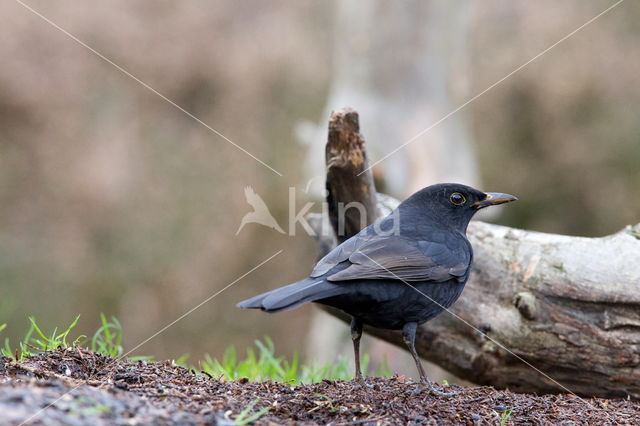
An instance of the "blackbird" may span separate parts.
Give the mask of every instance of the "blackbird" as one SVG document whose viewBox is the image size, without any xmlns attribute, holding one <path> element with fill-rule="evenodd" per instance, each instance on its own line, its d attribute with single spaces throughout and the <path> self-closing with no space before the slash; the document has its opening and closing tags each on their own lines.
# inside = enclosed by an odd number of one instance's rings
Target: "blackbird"
<svg viewBox="0 0 640 426">
<path fill-rule="evenodd" d="M 236 304 L 241 308 L 255 308 L 274 313 L 292 309 L 308 302 L 315 302 L 337 308 L 352 316 L 351 333 L 354 349 L 357 381 L 363 381 L 360 367 L 359 344 L 364 324 L 385 329 L 402 330 L 403 338 L 413 357 L 422 381 L 437 395 L 450 395 L 434 388 L 425 373 L 415 349 L 415 338 L 417 327 L 451 306 L 460 295 L 470 274 L 473 257 L 472 248 L 466 236 L 467 226 L 474 214 L 482 208 L 517 200 L 513 195 L 498 193 L 486 193 L 461 184 L 446 183 L 429 186 L 417 192 L 404 201 L 388 216 L 367 227 L 332 250 L 316 264 L 308 278 L 254 297 Z"/>
</svg>

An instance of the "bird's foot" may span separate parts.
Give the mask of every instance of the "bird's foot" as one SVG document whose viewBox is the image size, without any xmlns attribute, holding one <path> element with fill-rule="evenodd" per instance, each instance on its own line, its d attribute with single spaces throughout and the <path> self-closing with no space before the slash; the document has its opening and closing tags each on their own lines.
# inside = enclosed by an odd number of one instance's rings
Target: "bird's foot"
<svg viewBox="0 0 640 426">
<path fill-rule="evenodd" d="M 417 385 L 413 391 L 409 392 L 409 395 L 414 396 L 418 396 L 424 393 L 426 389 L 421 384 L 417 384 Z"/>
<path fill-rule="evenodd" d="M 449 397 L 456 396 L 459 394 L 456 392 L 445 392 L 438 389 L 434 387 L 431 381 L 427 379 L 417 383 L 416 389 L 410 393 L 412 396 L 416 396 L 426 392 L 429 392 L 436 396 Z"/>
<path fill-rule="evenodd" d="M 353 388 L 353 390 L 359 390 L 363 388 L 372 389 L 374 388 L 374 386 L 365 382 L 367 381 L 361 376 L 358 376 L 354 378 L 354 382 L 356 383 Z"/>
<path fill-rule="evenodd" d="M 438 389 L 434 387 L 431 381 L 427 380 L 425 384 L 426 384 L 428 388 L 431 393 L 437 396 L 448 397 L 457 396 L 458 394 L 459 393 L 453 391 L 451 392 L 445 392 Z"/>
</svg>

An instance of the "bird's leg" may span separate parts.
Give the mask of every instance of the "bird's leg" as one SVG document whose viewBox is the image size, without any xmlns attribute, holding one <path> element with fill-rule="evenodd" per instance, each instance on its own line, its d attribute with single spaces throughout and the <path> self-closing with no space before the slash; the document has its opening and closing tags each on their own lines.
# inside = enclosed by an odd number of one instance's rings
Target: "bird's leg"
<svg viewBox="0 0 640 426">
<path fill-rule="evenodd" d="M 362 383 L 364 380 L 361 372 L 360 361 L 360 341 L 362 334 L 363 327 L 362 322 L 358 319 L 352 316 L 351 327 L 351 336 L 353 343 L 355 359 L 355 371 L 356 369 L 355 378 L 356 380 Z"/>
<path fill-rule="evenodd" d="M 405 324 L 402 331 L 404 343 L 407 345 L 416 364 L 422 382 L 427 385 L 432 393 L 441 396 L 454 396 L 458 394 L 455 392 L 446 393 L 435 388 L 427 376 L 425 372 L 415 348 L 415 338 L 418 324 L 414 322 Z"/>
</svg>

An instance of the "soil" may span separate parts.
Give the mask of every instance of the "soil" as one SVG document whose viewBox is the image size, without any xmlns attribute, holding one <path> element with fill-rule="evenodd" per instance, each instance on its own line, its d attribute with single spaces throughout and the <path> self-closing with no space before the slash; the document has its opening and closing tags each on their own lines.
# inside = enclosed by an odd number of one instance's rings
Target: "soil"
<svg viewBox="0 0 640 426">
<path fill-rule="evenodd" d="M 463 424 L 471 425 L 500 424 L 505 411 L 510 411 L 506 424 L 592 424 L 607 425 L 640 423 L 640 402 L 626 399 L 583 399 L 570 394 L 550 395 L 520 394 L 488 387 L 470 387 L 446 386 L 446 390 L 459 392 L 456 397 L 441 397 L 418 391 L 417 384 L 401 376 L 390 378 L 368 378 L 364 387 L 355 382 L 331 381 L 296 386 L 273 382 L 254 383 L 247 380 L 226 381 L 193 372 L 167 361 L 154 363 L 118 361 L 77 347 L 40 354 L 19 362 L 6 358 L 0 358 L 0 424 L 80 425 L 169 424 L 192 425 L 210 424 L 233 425 L 243 410 L 255 402 L 247 417 L 266 407 L 270 408 L 254 423 L 265 424 Z"/>
</svg>

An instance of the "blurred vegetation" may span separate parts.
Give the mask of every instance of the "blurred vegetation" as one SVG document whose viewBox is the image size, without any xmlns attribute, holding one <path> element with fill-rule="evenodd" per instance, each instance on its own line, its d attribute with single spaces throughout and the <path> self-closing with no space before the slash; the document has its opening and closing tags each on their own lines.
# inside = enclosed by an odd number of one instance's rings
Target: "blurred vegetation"
<svg viewBox="0 0 640 426">
<path fill-rule="evenodd" d="M 29 316 L 29 329 L 17 345 L 13 348 L 9 337 L 5 337 L 0 351 L 1 355 L 20 361 L 29 356 L 42 352 L 79 346 L 84 347 L 92 351 L 115 358 L 122 356 L 123 348 L 121 344 L 123 333 L 122 327 L 116 317 L 108 321 L 104 314 L 100 314 L 100 321 L 101 325 L 90 339 L 82 333 L 71 340 L 70 333 L 77 325 L 81 315 L 76 316 L 68 327 L 60 329 L 56 326 L 51 332 L 44 332 L 34 316 Z M 153 356 L 135 356 L 126 358 L 131 361 L 144 360 L 152 360 Z M 0 333 L 7 326 L 3 323 L 0 327 Z"/>
<path fill-rule="evenodd" d="M 229 380 L 233 380 L 245 377 L 253 381 L 271 380 L 285 382 L 289 382 L 294 384 L 319 382 L 324 379 L 337 380 L 351 380 L 354 376 L 354 368 L 349 360 L 343 356 L 339 356 L 335 362 L 320 364 L 313 362 L 307 365 L 300 365 L 298 353 L 295 351 L 290 362 L 284 356 L 276 356 L 273 341 L 265 336 L 264 341 L 256 340 L 257 354 L 252 348 L 248 348 L 245 359 L 240 361 L 234 346 L 230 346 L 225 352 L 221 362 L 206 354 L 199 364 L 203 372 L 212 376 L 222 376 Z M 374 376 L 390 377 L 391 373 L 387 363 L 383 361 L 376 368 Z M 361 368 L 365 376 L 369 366 L 369 356 L 364 354 L 361 361 Z"/>
<path fill-rule="evenodd" d="M 296 142 L 293 129 L 301 120 L 319 121 L 331 77 L 333 2 L 128 2 L 88 3 L 66 0 L 55 4 L 35 3 L 46 16 L 286 175 L 279 177 L 14 2 L 1 3 L 0 14 L 7 18 L 0 30 L 0 171 L 0 324 L 9 324 L 3 332 L 14 342 L 21 338 L 21 323 L 33 312 L 43 324 L 69 322 L 78 314 L 95 319 L 98 312 L 112 312 L 128 331 L 121 345 L 134 346 L 283 247 L 285 251 L 140 349 L 161 358 L 175 358 L 188 351 L 198 360 L 206 353 L 221 359 L 228 346 L 248 347 L 257 336 L 271 335 L 285 354 L 299 349 L 307 331 L 308 307 L 265 319 L 263 312 L 238 312 L 233 304 L 262 290 L 295 281 L 307 273 L 316 256 L 315 243 L 301 233 L 293 238 L 253 224 L 234 236 L 241 218 L 248 210 L 242 189 L 249 184 L 264 198 L 281 225 L 287 222 L 288 186 L 300 187 L 305 148 Z M 640 100 L 639 8 L 626 2 L 462 110 L 470 119 L 484 188 L 518 194 L 520 201 L 504 211 L 500 223 L 536 230 L 590 236 L 606 235 L 640 220 Z M 475 10 L 470 47 L 468 92 L 475 95 L 604 9 L 607 1 L 490 1 Z M 104 324 L 97 320 L 76 326 L 87 335 Z"/>
<path fill-rule="evenodd" d="M 341 356 L 334 362 L 321 364 L 314 363 L 300 364 L 298 352 L 294 352 L 290 362 L 283 356 L 276 355 L 275 346 L 269 336 L 261 340 L 255 340 L 256 351 L 251 347 L 246 350 L 246 359 L 240 359 L 234 346 L 227 347 L 221 360 L 214 358 L 207 354 L 195 366 L 187 362 L 189 355 L 185 353 L 174 362 L 178 365 L 189 368 L 192 372 L 229 380 L 244 378 L 254 381 L 262 381 L 271 380 L 293 384 L 314 383 L 324 379 L 335 380 L 352 380 L 355 371 L 346 358 Z M 113 317 L 109 320 L 101 313 L 100 318 L 101 325 L 91 338 L 81 334 L 72 339 L 70 333 L 77 327 L 80 316 L 76 316 L 69 326 L 61 328 L 56 327 L 50 332 L 42 331 L 51 328 L 39 325 L 34 317 L 29 317 L 30 328 L 14 348 L 11 343 L 7 336 L 0 350 L 0 355 L 21 361 L 32 355 L 56 349 L 83 347 L 112 358 L 122 358 L 124 350 L 122 344 L 123 330 L 119 321 Z M 375 372 L 375 376 L 390 377 L 391 373 L 385 360 L 378 365 Z M 125 357 L 129 361 L 153 361 L 154 356 L 139 356 Z M 365 353 L 362 358 L 362 372 L 366 375 L 369 365 L 369 356 Z M 6 324 L 0 324 L 0 333 L 6 328 Z"/>
</svg>

